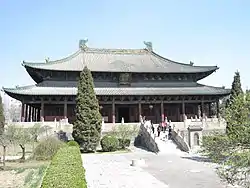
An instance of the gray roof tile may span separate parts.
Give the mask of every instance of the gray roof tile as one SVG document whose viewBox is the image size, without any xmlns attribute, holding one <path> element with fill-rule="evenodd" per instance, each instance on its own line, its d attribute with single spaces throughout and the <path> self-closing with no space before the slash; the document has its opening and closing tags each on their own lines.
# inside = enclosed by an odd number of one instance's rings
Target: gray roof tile
<svg viewBox="0 0 250 188">
<path fill-rule="evenodd" d="M 202 85 L 198 85 L 195 87 L 174 87 L 170 88 L 168 87 L 162 88 L 164 87 L 158 88 L 149 87 L 133 88 L 132 87 L 126 88 L 95 88 L 95 91 L 97 95 L 227 95 L 230 93 L 230 89 L 225 89 L 221 88 Z M 38 87 L 34 85 L 35 86 L 31 86 L 12 88 L 3 88 L 6 93 L 22 95 L 76 95 L 77 93 L 77 88 L 75 87 Z"/>
<path fill-rule="evenodd" d="M 111 49 L 81 48 L 75 53 L 63 59 L 54 61 L 50 61 L 46 63 L 33 63 L 23 62 L 23 66 L 30 67 L 47 70 L 74 71 L 82 71 L 85 65 L 92 71 L 103 72 L 146 72 L 169 73 L 188 73 L 203 72 L 214 71 L 219 68 L 216 66 L 195 66 L 188 64 L 178 63 L 160 56 L 154 52 L 150 51 L 146 49 Z"/>
</svg>

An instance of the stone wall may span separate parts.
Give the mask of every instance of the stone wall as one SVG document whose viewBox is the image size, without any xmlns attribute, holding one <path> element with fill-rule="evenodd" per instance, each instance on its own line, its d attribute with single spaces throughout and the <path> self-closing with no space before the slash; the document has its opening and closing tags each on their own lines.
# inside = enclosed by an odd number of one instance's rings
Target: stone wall
<svg viewBox="0 0 250 188">
<path fill-rule="evenodd" d="M 135 139 L 134 144 L 135 146 L 139 146 L 144 148 L 148 150 L 149 151 L 156 153 L 160 152 L 159 151 L 159 149 L 154 139 L 154 138 L 145 126 L 146 125 L 142 124 L 141 123 L 139 133 L 137 137 Z"/>
<path fill-rule="evenodd" d="M 72 138 L 73 125 L 68 123 L 67 120 L 60 120 L 62 121 L 44 122 L 45 121 L 39 122 L 15 122 L 11 123 L 11 125 L 15 125 L 24 128 L 30 128 L 34 126 L 36 124 L 38 124 L 45 128 L 46 131 L 44 133 L 40 134 L 38 139 L 40 139 L 46 136 L 53 136 L 60 131 L 66 132 L 66 134 L 69 140 L 73 139 Z"/>
<path fill-rule="evenodd" d="M 172 131 L 172 138 L 175 143 L 181 151 L 188 152 L 190 151 L 190 148 L 188 144 L 181 136 L 176 133 L 178 132 Z"/>
<path fill-rule="evenodd" d="M 190 148 L 191 149 L 199 147 L 202 143 L 202 137 L 208 135 L 215 133 L 225 133 L 226 129 L 226 123 L 224 119 L 220 118 L 208 118 L 204 117 L 206 118 L 195 118 L 185 119 L 184 122 L 171 122 L 171 124 L 175 132 L 180 136 L 179 140 L 179 143 L 183 142 L 187 143 Z M 178 145 L 178 142 L 175 143 Z"/>
</svg>

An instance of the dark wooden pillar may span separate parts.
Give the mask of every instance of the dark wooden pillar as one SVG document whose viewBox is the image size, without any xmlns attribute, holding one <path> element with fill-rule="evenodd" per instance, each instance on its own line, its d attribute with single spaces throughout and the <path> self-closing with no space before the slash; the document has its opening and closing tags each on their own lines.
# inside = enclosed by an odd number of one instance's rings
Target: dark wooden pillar
<svg viewBox="0 0 250 188">
<path fill-rule="evenodd" d="M 41 120 L 40 117 L 41 119 L 40 112 L 40 108 L 38 108 L 37 111 L 37 121 L 41 121 Z"/>
<path fill-rule="evenodd" d="M 164 103 L 165 102 L 161 101 L 161 122 L 164 122 L 165 118 L 164 111 Z"/>
<path fill-rule="evenodd" d="M 183 122 L 185 119 L 185 103 L 186 102 L 182 101 L 182 116 Z"/>
<path fill-rule="evenodd" d="M 37 109 L 38 108 L 34 107 L 34 113 L 33 118 L 36 123 L 37 119 L 37 116 L 36 111 L 37 113 Z"/>
<path fill-rule="evenodd" d="M 44 120 L 44 101 L 42 99 L 41 103 L 41 107 L 40 118 L 41 122 L 43 118 Z"/>
<path fill-rule="evenodd" d="M 67 116 L 67 97 L 65 97 L 64 102 L 64 117 L 66 120 Z"/>
<path fill-rule="evenodd" d="M 38 113 L 39 109 L 37 107 L 36 109 L 35 118 L 37 123 L 39 119 L 38 118 Z"/>
<path fill-rule="evenodd" d="M 34 107 L 30 106 L 30 113 L 31 111 L 30 116 L 30 121 L 33 121 L 33 108 Z"/>
<path fill-rule="evenodd" d="M 142 114 L 141 103 L 140 99 L 138 104 L 139 118 L 139 122 L 141 122 Z"/>
<path fill-rule="evenodd" d="M 31 119 L 32 107 L 29 105 L 29 111 L 28 120 L 30 123 Z"/>
<path fill-rule="evenodd" d="M 220 116 L 220 111 L 219 100 L 216 101 L 216 106 L 217 114 L 216 115 L 218 119 Z"/>
<path fill-rule="evenodd" d="M 21 114 L 21 122 L 24 122 L 25 120 L 24 115 L 25 117 L 25 105 L 22 101 Z"/>
<path fill-rule="evenodd" d="M 113 96 L 112 103 L 112 123 L 115 123 L 116 122 L 115 111 L 115 99 Z"/>
<path fill-rule="evenodd" d="M 205 113 L 204 102 L 202 98 L 201 105 L 201 117 L 203 117 L 204 119 Z"/>
<path fill-rule="evenodd" d="M 32 107 L 32 121 L 36 121 L 35 116 L 36 118 L 35 114 L 36 110 L 35 107 Z"/>
<path fill-rule="evenodd" d="M 28 121 L 27 117 L 28 119 L 28 106 L 29 105 L 25 104 L 25 117 L 24 118 L 26 123 Z"/>
<path fill-rule="evenodd" d="M 212 115 L 211 110 L 212 103 L 208 103 L 208 115 L 210 119 Z"/>
</svg>

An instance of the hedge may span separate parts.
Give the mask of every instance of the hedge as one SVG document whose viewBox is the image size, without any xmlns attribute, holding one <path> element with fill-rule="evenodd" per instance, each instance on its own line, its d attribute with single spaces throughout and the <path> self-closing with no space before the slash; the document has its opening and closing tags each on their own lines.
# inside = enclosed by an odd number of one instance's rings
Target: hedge
<svg viewBox="0 0 250 188">
<path fill-rule="evenodd" d="M 71 140 L 67 142 L 67 145 L 70 146 L 75 146 L 80 147 L 78 143 L 76 141 L 72 140 Z"/>
<path fill-rule="evenodd" d="M 105 136 L 101 139 L 101 143 L 102 151 L 107 152 L 115 151 L 117 150 L 119 146 L 119 142 L 117 138 L 115 136 L 111 135 L 109 135 L 111 136 L 107 135 Z"/>
<path fill-rule="evenodd" d="M 87 188 L 87 184 L 85 178 L 85 171 L 82 165 L 82 161 L 79 147 L 73 147 L 75 146 L 70 147 L 66 146 L 59 150 L 53 158 L 50 165 L 47 170 L 43 179 L 43 181 L 41 187 L 44 188 Z"/>
</svg>

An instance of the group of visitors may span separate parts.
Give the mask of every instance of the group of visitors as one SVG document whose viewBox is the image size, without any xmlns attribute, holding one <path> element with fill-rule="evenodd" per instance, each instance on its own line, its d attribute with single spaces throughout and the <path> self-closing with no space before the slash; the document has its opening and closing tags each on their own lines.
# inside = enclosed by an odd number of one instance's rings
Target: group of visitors
<svg viewBox="0 0 250 188">
<path fill-rule="evenodd" d="M 161 124 L 160 122 L 158 126 L 157 127 L 157 136 L 160 137 L 161 132 L 166 133 L 167 129 L 168 131 L 168 138 L 171 139 L 172 133 L 172 128 L 170 124 L 171 123 L 167 123 L 163 122 Z M 151 128 L 154 135 L 155 133 L 155 128 L 151 120 Z"/>
<path fill-rule="evenodd" d="M 159 124 L 156 129 L 156 130 L 155 132 L 155 128 L 152 121 L 148 120 L 147 119 L 144 115 L 143 118 L 141 115 L 141 122 L 144 123 L 148 121 L 152 122 L 151 123 L 151 129 L 153 134 L 155 134 L 157 130 L 157 136 L 160 137 L 161 133 L 162 133 L 166 134 L 164 133 L 168 132 L 168 136 L 167 134 L 168 139 L 171 139 L 172 133 L 172 128 L 170 124 L 171 121 L 168 122 L 166 117 L 166 120 L 160 123 Z"/>
</svg>

